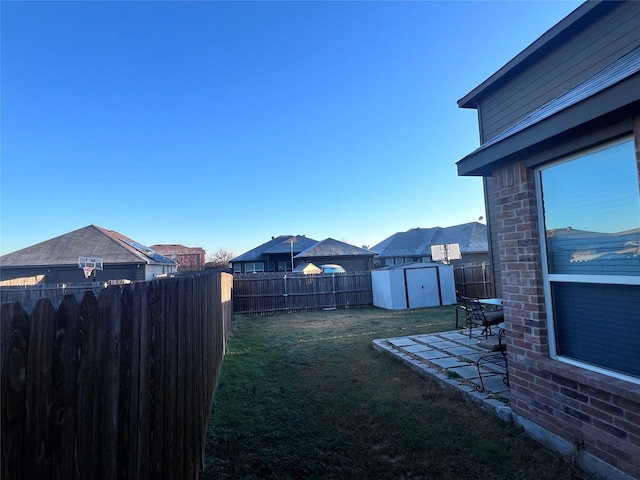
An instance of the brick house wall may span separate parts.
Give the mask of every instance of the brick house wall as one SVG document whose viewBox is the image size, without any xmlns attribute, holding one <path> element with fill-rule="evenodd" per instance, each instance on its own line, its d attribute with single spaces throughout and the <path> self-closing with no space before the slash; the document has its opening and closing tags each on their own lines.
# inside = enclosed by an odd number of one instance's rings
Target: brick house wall
<svg viewBox="0 0 640 480">
<path fill-rule="evenodd" d="M 203 270 L 205 265 L 205 259 L 206 253 L 204 249 L 200 247 L 189 247 L 181 245 L 153 245 L 151 248 L 161 254 L 175 261 L 178 265 L 177 272 L 180 273 L 190 272 Z"/>
<path fill-rule="evenodd" d="M 494 170 L 496 232 L 500 259 L 506 327 L 506 339 L 509 362 L 511 405 L 513 412 L 559 436 L 574 446 L 574 455 L 588 452 L 633 477 L 640 478 L 640 385 L 635 384 L 593 372 L 552 359 L 550 355 L 543 286 L 543 279 L 534 172 L 526 167 L 523 160 Z"/>
</svg>

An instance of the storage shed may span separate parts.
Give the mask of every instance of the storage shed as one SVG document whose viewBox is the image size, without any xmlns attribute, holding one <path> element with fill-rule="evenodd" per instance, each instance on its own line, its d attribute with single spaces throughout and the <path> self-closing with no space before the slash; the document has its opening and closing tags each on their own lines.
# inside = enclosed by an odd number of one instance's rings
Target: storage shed
<svg viewBox="0 0 640 480">
<path fill-rule="evenodd" d="M 456 304 L 456 299 L 453 266 L 444 264 L 419 262 L 376 269 L 371 272 L 372 278 L 373 302 L 374 306 L 395 310 L 421 308 L 435 306 Z"/>
<path fill-rule="evenodd" d="M 295 267 L 294 272 L 306 274 L 317 274 L 322 273 L 322 269 L 312 263 L 305 263 L 299 265 Z"/>
</svg>

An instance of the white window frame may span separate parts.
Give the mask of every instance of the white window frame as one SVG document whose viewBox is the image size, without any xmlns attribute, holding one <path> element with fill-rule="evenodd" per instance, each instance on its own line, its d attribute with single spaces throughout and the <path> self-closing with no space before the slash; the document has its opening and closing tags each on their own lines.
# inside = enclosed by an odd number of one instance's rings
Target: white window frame
<svg viewBox="0 0 640 480">
<path fill-rule="evenodd" d="M 535 169 L 535 183 L 538 219 L 538 226 L 540 238 L 541 258 L 543 277 L 543 284 L 550 357 L 555 360 L 587 370 L 636 384 L 640 384 L 640 378 L 628 375 L 560 355 L 557 350 L 557 343 L 553 313 L 553 300 L 551 290 L 552 283 L 560 283 L 564 282 L 577 283 L 632 285 L 640 285 L 640 276 L 606 275 L 553 274 L 549 273 L 547 256 L 546 229 L 542 191 L 542 171 L 567 162 L 575 161 L 592 153 L 605 150 L 619 144 L 634 140 L 634 136 L 626 136 L 621 139 L 578 152 L 578 153 L 544 165 Z"/>
<path fill-rule="evenodd" d="M 245 273 L 263 273 L 264 271 L 264 262 L 247 262 L 249 263 L 245 263 L 244 268 Z M 250 265 L 254 266 L 251 270 L 247 270 L 247 267 Z M 261 266 L 261 270 L 259 270 L 255 267 L 260 266 Z"/>
</svg>

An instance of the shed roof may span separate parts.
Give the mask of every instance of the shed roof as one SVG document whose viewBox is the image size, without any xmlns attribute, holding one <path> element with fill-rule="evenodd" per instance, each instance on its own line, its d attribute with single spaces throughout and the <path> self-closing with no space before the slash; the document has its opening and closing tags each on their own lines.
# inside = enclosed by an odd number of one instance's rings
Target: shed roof
<svg viewBox="0 0 640 480">
<path fill-rule="evenodd" d="M 398 270 L 410 270 L 424 268 L 433 268 L 442 267 L 446 264 L 441 263 L 431 262 L 415 262 L 398 265 L 393 265 L 376 268 L 372 273 L 376 273 L 381 271 Z"/>
<path fill-rule="evenodd" d="M 153 264 L 165 264 L 176 265 L 172 260 L 118 232 L 94 225 L 90 225 L 0 257 L 0 264 L 5 267 L 72 265 L 77 264 L 79 256 L 97 257 L 102 258 L 104 264 L 132 263 Z"/>
<path fill-rule="evenodd" d="M 322 273 L 322 269 L 314 264 L 307 262 L 309 263 L 304 263 L 299 265 L 295 267 L 293 271 L 296 272 L 301 272 L 307 274 L 315 274 Z"/>
<path fill-rule="evenodd" d="M 381 257 L 410 257 L 431 256 L 431 245 L 459 244 L 461 253 L 467 253 L 488 252 L 487 226 L 478 222 L 472 222 L 448 227 L 416 228 L 403 232 L 396 233 L 371 248 L 375 252 Z"/>
</svg>

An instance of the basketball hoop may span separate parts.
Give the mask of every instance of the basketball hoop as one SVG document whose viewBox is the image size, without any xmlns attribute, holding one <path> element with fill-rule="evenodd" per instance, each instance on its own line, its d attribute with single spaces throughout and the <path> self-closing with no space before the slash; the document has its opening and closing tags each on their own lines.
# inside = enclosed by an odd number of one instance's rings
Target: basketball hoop
<svg viewBox="0 0 640 480">
<path fill-rule="evenodd" d="M 82 256 L 78 258 L 78 267 L 83 270 L 84 275 L 86 280 L 87 279 L 94 275 L 94 282 L 97 270 L 103 270 L 103 263 L 102 258 L 94 257 L 86 257 Z"/>
</svg>

